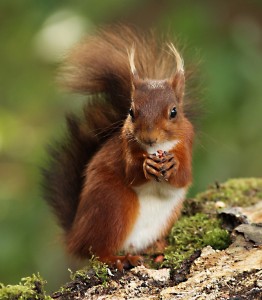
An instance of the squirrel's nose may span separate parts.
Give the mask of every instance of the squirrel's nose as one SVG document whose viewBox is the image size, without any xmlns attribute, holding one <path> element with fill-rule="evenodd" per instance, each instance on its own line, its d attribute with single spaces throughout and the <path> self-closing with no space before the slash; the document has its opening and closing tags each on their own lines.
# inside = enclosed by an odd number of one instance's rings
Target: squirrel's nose
<svg viewBox="0 0 262 300">
<path fill-rule="evenodd" d="M 147 145 L 152 146 L 157 142 L 157 141 L 156 137 L 155 139 L 145 139 L 144 138 L 143 143 Z"/>
</svg>

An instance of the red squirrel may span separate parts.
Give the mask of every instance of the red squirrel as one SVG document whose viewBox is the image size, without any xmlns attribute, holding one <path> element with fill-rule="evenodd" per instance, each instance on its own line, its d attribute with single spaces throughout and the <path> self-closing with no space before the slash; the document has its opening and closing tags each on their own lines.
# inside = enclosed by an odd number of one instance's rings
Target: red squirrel
<svg viewBox="0 0 262 300">
<path fill-rule="evenodd" d="M 121 269 L 130 266 L 135 266 L 142 263 L 141 254 L 158 240 L 164 238 L 179 215 L 188 188 L 192 180 L 191 168 L 192 148 L 194 133 L 193 126 L 187 117 L 184 107 L 185 78 L 183 60 L 173 44 L 156 38 L 152 32 L 147 35 L 139 34 L 134 30 L 124 26 L 114 26 L 108 29 L 100 29 L 71 51 L 66 61 L 63 76 L 64 83 L 73 91 L 86 94 L 88 99 L 82 119 L 71 115 L 67 117 L 68 134 L 64 142 L 50 149 L 51 163 L 46 169 L 44 182 L 46 199 L 53 209 L 65 233 L 65 242 L 70 253 L 82 258 L 88 258 L 93 253 L 103 262 Z"/>
</svg>

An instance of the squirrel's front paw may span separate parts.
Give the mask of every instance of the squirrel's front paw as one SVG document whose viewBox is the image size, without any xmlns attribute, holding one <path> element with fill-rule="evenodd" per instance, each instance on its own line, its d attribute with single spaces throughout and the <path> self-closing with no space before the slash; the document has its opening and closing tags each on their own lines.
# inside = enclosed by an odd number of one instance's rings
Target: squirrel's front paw
<svg viewBox="0 0 262 300">
<path fill-rule="evenodd" d="M 149 179 L 153 179 L 159 182 L 162 181 L 168 181 L 171 175 L 174 170 L 176 163 L 174 155 L 171 153 L 164 152 L 158 149 L 157 153 L 151 154 L 147 156 L 144 162 L 143 167 L 144 173 L 146 178 Z"/>
<path fill-rule="evenodd" d="M 161 173 L 165 181 L 169 181 L 170 176 L 175 172 L 178 166 L 178 163 L 173 153 L 170 153 L 164 152 L 164 156 L 163 156 L 165 159 L 164 163 L 162 164 Z"/>
<path fill-rule="evenodd" d="M 143 164 L 143 169 L 146 179 L 150 180 L 151 179 L 158 181 L 158 182 L 162 180 L 163 178 L 163 176 L 161 172 L 163 163 L 162 162 L 163 159 L 154 154 L 146 156 L 146 157 Z"/>
</svg>

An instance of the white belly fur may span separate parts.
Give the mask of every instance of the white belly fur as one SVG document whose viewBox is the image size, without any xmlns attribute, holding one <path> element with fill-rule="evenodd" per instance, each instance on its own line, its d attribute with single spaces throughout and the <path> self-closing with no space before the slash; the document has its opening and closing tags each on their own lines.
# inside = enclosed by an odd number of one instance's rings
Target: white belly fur
<svg viewBox="0 0 262 300">
<path fill-rule="evenodd" d="M 186 193 L 187 188 L 175 188 L 164 182 L 160 183 L 151 181 L 139 187 L 135 188 L 135 190 L 138 196 L 140 207 L 138 217 L 130 234 L 124 244 L 123 250 L 130 252 L 138 252 L 146 248 L 155 242 L 160 237 L 162 232 L 166 226 L 168 220 L 172 215 L 174 208 L 179 205 L 184 198 Z"/>
</svg>

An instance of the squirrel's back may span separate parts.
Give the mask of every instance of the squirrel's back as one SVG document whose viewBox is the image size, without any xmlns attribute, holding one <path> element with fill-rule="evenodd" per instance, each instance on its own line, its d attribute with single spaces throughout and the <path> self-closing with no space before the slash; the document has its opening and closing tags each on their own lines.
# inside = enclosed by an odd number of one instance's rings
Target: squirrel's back
<svg viewBox="0 0 262 300">
<path fill-rule="evenodd" d="M 61 77 L 64 85 L 73 92 L 87 95 L 87 103 L 84 109 L 84 116 L 80 119 L 69 115 L 67 119 L 68 135 L 62 143 L 54 145 L 49 151 L 51 159 L 49 166 L 44 171 L 44 189 L 45 197 L 58 217 L 59 222 L 65 231 L 69 230 L 74 219 L 81 191 L 85 177 L 84 171 L 88 163 L 93 156 L 111 136 L 121 129 L 123 123 L 127 116 L 130 107 L 132 86 L 128 54 L 133 47 L 135 51 L 135 67 L 141 78 L 167 79 L 175 72 L 175 57 L 171 54 L 167 45 L 168 41 L 156 38 L 153 31 L 146 35 L 139 34 L 133 29 L 120 25 L 106 28 L 95 32 L 69 53 L 62 71 Z"/>
</svg>

